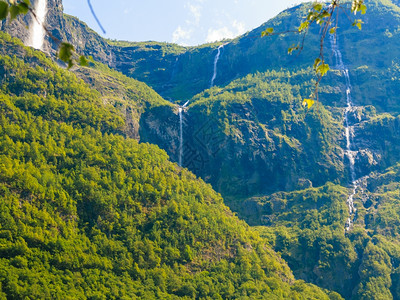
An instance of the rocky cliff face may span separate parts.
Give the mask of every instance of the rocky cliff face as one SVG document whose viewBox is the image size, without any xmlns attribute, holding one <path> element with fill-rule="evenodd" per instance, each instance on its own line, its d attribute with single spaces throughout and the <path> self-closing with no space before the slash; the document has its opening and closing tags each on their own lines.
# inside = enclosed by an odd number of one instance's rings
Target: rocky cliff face
<svg viewBox="0 0 400 300">
<path fill-rule="evenodd" d="M 111 60 L 111 48 L 105 40 L 92 30 L 84 23 L 73 17 L 63 14 L 63 9 L 62 0 L 47 0 L 47 13 L 45 21 L 45 25 L 48 30 L 55 40 L 46 34 L 43 50 L 53 56 L 56 54 L 59 42 L 68 42 L 73 44 L 78 53 L 82 53 L 89 56 L 93 56 L 96 60 L 108 64 Z M 11 22 L 9 20 L 1 22 L 1 29 L 13 36 L 19 38 L 27 45 L 30 33 L 28 26 L 31 27 L 31 24 L 36 21 L 30 13 L 25 16 L 20 16 L 15 20 Z M 30 5 L 34 8 L 37 0 L 32 0 Z"/>
<path fill-rule="evenodd" d="M 87 56 L 92 56 L 95 60 L 103 63 L 110 66 L 113 66 L 114 57 L 112 51 L 112 47 L 108 44 L 106 40 L 104 39 L 91 29 L 84 23 L 80 21 L 76 18 L 68 15 L 63 15 L 62 18 L 63 18 L 62 22 L 63 26 L 60 27 L 58 33 L 63 41 L 67 41 L 73 45 L 78 53 L 83 54 Z"/>
<path fill-rule="evenodd" d="M 61 33 L 64 27 L 63 10 L 62 0 L 47 0 L 47 13 L 45 23 L 45 25 L 51 34 L 58 39 L 62 41 L 63 37 Z M 30 34 L 29 28 L 33 22 L 37 22 L 29 12 L 26 16 L 19 16 L 16 20 L 12 21 L 8 20 L 1 22 L 1 30 L 6 32 L 15 37 L 19 38 L 26 44 L 28 43 Z M 46 35 L 43 50 L 48 53 L 55 54 L 55 50 L 58 48 L 56 42 Z M 34 8 L 38 0 L 32 0 L 30 5 Z"/>
</svg>

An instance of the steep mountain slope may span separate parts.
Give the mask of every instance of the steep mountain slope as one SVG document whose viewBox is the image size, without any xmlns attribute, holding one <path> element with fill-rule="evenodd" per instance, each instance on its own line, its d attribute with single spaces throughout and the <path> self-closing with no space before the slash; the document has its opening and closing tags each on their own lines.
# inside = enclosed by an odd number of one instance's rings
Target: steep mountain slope
<svg viewBox="0 0 400 300">
<path fill-rule="evenodd" d="M 397 165 L 383 173 L 374 173 L 368 178 L 363 179 L 354 196 L 355 205 L 357 212 L 352 229 L 345 232 L 342 227 L 348 216 L 348 210 L 343 200 L 349 193 L 345 188 L 330 183 L 320 188 L 313 188 L 292 192 L 281 192 L 266 196 L 249 199 L 245 206 L 254 208 L 243 215 L 250 223 L 266 225 L 258 228 L 259 232 L 270 241 L 275 250 L 279 252 L 293 270 L 295 277 L 341 293 L 347 299 L 396 299 L 400 297 L 399 286 L 400 244 L 398 240 L 399 218 L 398 204 L 399 198 L 398 180 L 399 167 Z"/>
<path fill-rule="evenodd" d="M 254 44 L 248 45 L 249 49 L 244 46 L 246 40 L 250 40 L 250 33 L 224 46 L 219 59 L 216 81 L 226 78 L 226 84 L 232 78 L 255 72 L 251 75 L 235 80 L 224 87 L 210 89 L 192 98 L 184 114 L 183 136 L 185 143 L 184 165 L 209 182 L 225 196 L 240 194 L 254 195 L 271 191 L 296 189 L 299 181 L 310 180 L 315 185 L 321 185 L 330 180 L 346 185 L 350 179 L 346 150 L 344 114 L 348 114 L 350 124 L 353 128 L 353 147 L 357 149 L 355 169 L 358 178 L 374 170 L 383 170 L 399 160 L 397 142 L 399 137 L 397 116 L 399 112 L 397 50 L 400 39 L 396 32 L 388 34 L 388 30 L 397 26 L 400 9 L 392 4 L 370 2 L 368 17 L 365 21 L 364 30 L 360 32 L 344 22 L 343 26 L 346 30 L 338 32 L 338 46 L 351 79 L 351 97 L 354 104 L 351 112 L 346 113 L 347 102 L 346 93 L 346 78 L 336 66 L 331 42 L 326 39 L 327 57 L 333 70 L 322 82 L 320 92 L 320 107 L 308 113 L 300 107 L 301 99 L 312 93 L 312 71 L 304 67 L 315 57 L 315 47 L 310 46 L 318 37 L 318 28 L 314 28 L 308 37 L 309 43 L 300 55 L 294 58 L 287 55 L 280 57 L 284 47 L 288 47 L 295 37 L 285 36 L 273 38 L 251 38 Z M 145 140 L 161 145 L 177 162 L 178 148 L 171 145 L 172 136 L 168 136 L 168 132 L 176 132 L 178 125 L 177 111 L 156 110 L 151 112 L 153 123 L 160 125 L 149 129 L 144 136 Z M 289 29 L 298 21 L 297 17 L 307 8 L 300 6 L 283 13 L 267 25 L 277 25 L 277 30 Z M 376 139 L 375 134 L 379 134 L 394 142 L 389 143 Z M 156 130 L 166 126 L 171 128 L 164 133 Z M 233 174 L 228 170 L 234 165 L 237 173 Z M 275 70 L 279 64 L 288 68 Z M 228 66 L 224 65 L 224 59 L 231 60 Z M 262 27 L 251 34 L 257 36 Z M 236 73 L 231 75 L 231 67 Z M 269 68 L 266 72 L 256 73 Z"/>
<path fill-rule="evenodd" d="M 279 190 L 293 190 L 306 183 L 320 185 L 329 180 L 347 180 L 347 171 L 343 163 L 343 154 L 339 146 L 341 138 L 341 123 L 337 120 L 340 110 L 332 113 L 320 106 L 318 112 L 314 111 L 309 112 L 301 107 L 301 94 L 312 89 L 311 71 L 303 71 L 295 73 L 272 71 L 247 77 L 233 82 L 224 88 L 213 88 L 193 98 L 183 113 L 183 165 L 208 181 L 225 196 L 246 196 L 271 192 Z M 160 133 L 158 128 L 173 127 L 178 128 L 178 117 L 163 109 L 156 109 L 145 112 L 141 128 L 146 132 L 142 134 L 143 138 L 162 147 L 177 160 L 177 152 L 170 136 Z"/>
<path fill-rule="evenodd" d="M 165 100 L 153 90 L 143 83 L 131 78 L 129 78 L 116 71 L 110 69 L 106 66 L 99 63 L 93 63 L 90 68 L 77 68 L 72 71 L 93 89 L 100 93 L 100 97 L 103 103 L 111 105 L 115 107 L 124 115 L 125 125 L 123 132 L 130 137 L 140 141 L 140 121 L 143 117 L 144 112 L 157 107 L 161 107 L 166 110 L 174 106 L 171 103 Z"/>
<path fill-rule="evenodd" d="M 77 69 L 76 74 L 100 93 L 91 92 L 101 99 L 108 112 L 80 104 L 73 113 L 66 113 L 52 101 L 38 106 L 32 101 L 16 101 L 16 109 L 26 108 L 73 125 L 79 122 L 104 132 L 131 136 L 141 141 L 154 143 L 165 149 L 172 160 L 177 161 L 182 150 L 183 165 L 208 182 L 225 197 L 226 203 L 251 225 L 265 225 L 258 229 L 282 255 L 298 278 L 338 292 L 347 299 L 399 299 L 399 259 L 397 198 L 398 164 L 400 160 L 399 77 L 399 8 L 388 1 L 369 1 L 362 32 L 352 27 L 343 16 L 336 44 L 326 39 L 326 53 L 332 70 L 321 84 L 319 101 L 310 112 L 301 107 L 301 99 L 309 95 L 313 87 L 312 69 L 307 68 L 317 55 L 318 27 L 312 28 L 303 51 L 298 57 L 285 55 L 286 49 L 298 40 L 297 36 L 285 35 L 261 39 L 260 31 L 271 25 L 278 31 L 293 29 L 307 9 L 307 5 L 290 9 L 257 29 L 222 46 L 218 61 L 214 60 L 221 44 L 189 48 L 157 42 L 141 43 L 105 41 L 76 19 L 68 16 L 63 17 L 60 34 L 77 45 L 79 51 L 89 54 L 128 75 L 146 82 L 171 100 L 191 99 L 183 111 L 181 125 L 178 106 L 165 101 L 138 82 L 124 77 L 100 65 L 92 69 Z M 160 203 L 151 208 L 141 203 L 139 232 L 141 240 L 157 242 L 157 246 L 148 246 L 166 267 L 161 266 L 167 277 L 157 277 L 155 269 L 138 263 L 138 269 L 147 275 L 134 277 L 141 284 L 145 279 L 160 285 L 177 268 L 169 262 L 176 260 L 179 268 L 189 270 L 180 280 L 184 287 L 177 292 L 167 282 L 163 291 L 170 295 L 202 295 L 204 287 L 225 265 L 217 265 L 210 274 L 192 273 L 191 265 L 187 260 L 190 250 L 200 257 L 200 270 L 211 269 L 203 260 L 213 256 L 206 246 L 214 239 L 191 243 L 188 249 L 174 245 L 159 245 L 159 240 L 176 236 L 186 218 L 178 213 L 169 199 L 161 198 Z M 82 208 L 77 227 L 93 241 L 86 228 L 97 228 L 110 240 L 128 239 L 127 234 L 119 232 L 122 208 L 105 206 L 107 199 L 124 198 L 108 192 L 106 179 L 95 174 L 103 174 L 127 184 L 130 165 L 121 172 L 102 173 L 106 165 L 113 165 L 120 157 L 105 158 L 96 152 L 82 156 L 95 162 L 95 169 L 75 171 L 95 182 L 82 186 L 91 201 L 90 210 Z M 252 241 L 228 235 L 225 244 L 241 239 L 241 244 L 236 246 L 212 245 L 226 260 L 240 266 L 240 280 L 230 279 L 236 293 L 243 287 L 246 294 L 270 292 L 264 283 L 249 279 L 247 264 L 241 264 L 236 258 L 259 238 Z M 156 186 L 156 193 L 147 184 L 152 178 L 142 178 L 138 166 L 135 178 L 143 187 L 132 193 L 145 201 L 158 199 L 163 187 Z M 287 286 L 279 278 L 290 281 L 291 274 L 266 247 L 275 268 L 264 270 L 266 277 L 271 276 L 279 282 L 279 290 Z M 183 183 L 178 183 L 173 198 L 179 208 L 181 195 L 186 202 L 185 189 L 196 192 Z M 216 283 L 207 295 L 230 295 L 228 282 L 224 287 Z M 226 210 L 213 193 L 209 198 L 218 206 L 210 214 Z M 211 235 L 220 239 L 235 226 L 230 228 Z M 94 194 L 98 186 L 106 189 L 105 196 Z M 198 210 L 197 205 L 206 194 L 201 194 L 190 209 Z M 177 221 L 165 229 L 162 225 L 172 217 Z M 14 132 L 7 126 L 6 135 L 17 141 Z M 144 288 L 141 292 L 157 296 L 158 291 Z M 217 71 L 213 88 L 209 89 L 215 65 Z M 8 85 L 9 92 L 18 93 L 20 86 Z M 126 147 L 115 142 L 111 148 L 120 148 L 130 155 Z M 350 214 L 350 194 L 357 212 Z M 114 266 L 107 276 L 121 276 Z M 15 198 L 30 199 L 17 189 Z M 206 284 L 198 286 L 195 282 L 204 275 Z M 215 230 L 202 222 L 201 231 Z M 181 172 L 172 170 L 172 178 L 180 178 Z M 250 270 L 250 278 L 257 278 L 258 270 Z M 356 183 L 352 184 L 352 158 Z M 183 150 L 179 145 L 182 124 Z M 337 50 L 342 55 L 342 63 L 336 59 Z M 159 216 L 164 219 L 158 223 L 153 219 Z M 173 207 L 165 213 L 161 207 Z M 93 216 L 83 212 L 91 211 L 95 207 Z M 349 93 L 353 102 L 349 110 Z M 141 260 L 138 254 L 131 261 Z M 349 218 L 352 224 L 345 230 Z M 34 93 L 41 90 L 32 86 Z"/>
<path fill-rule="evenodd" d="M 371 1 L 363 32 L 358 32 L 345 24 L 343 28 L 351 28 L 339 32 L 337 45 L 345 63 L 341 67 L 334 54 L 334 47 L 330 41 L 325 41 L 332 71 L 321 85 L 319 103 L 314 111 L 306 112 L 300 108 L 301 98 L 309 94 L 312 86 L 311 71 L 303 68 L 307 57 L 312 61 L 313 52 L 307 50 L 285 69 L 260 72 L 267 64 L 276 69 L 279 51 L 267 52 L 273 58 L 269 63 L 259 52 L 249 57 L 243 72 L 257 72 L 234 81 L 221 88 L 215 87 L 192 98 L 184 112 L 184 153 L 183 164 L 208 181 L 223 194 L 228 204 L 252 225 L 266 225 L 259 229 L 270 241 L 276 251 L 281 252 L 298 278 L 338 292 L 347 299 L 399 299 L 399 245 L 397 241 L 398 213 L 396 208 L 398 189 L 396 182 L 397 167 L 385 170 L 399 162 L 399 75 L 398 62 L 399 36 L 395 30 L 399 25 L 399 8 L 389 2 Z M 148 138 L 162 146 L 174 157 L 178 154 L 169 146 L 168 137 L 155 131 Z M 232 59 L 230 66 L 243 51 L 236 50 L 232 54 L 220 57 L 218 74 L 228 74 L 229 66 L 223 67 L 223 59 Z M 153 111 L 154 119 L 163 120 L 158 125 L 168 124 L 173 117 Z M 349 150 L 354 160 L 354 176 L 357 181 L 352 185 Z M 293 22 L 292 15 L 279 19 L 281 25 Z M 354 199 L 355 213 L 349 216 L 350 199 Z M 273 42 L 282 41 L 282 48 L 291 45 L 284 37 Z M 346 126 L 352 148 L 347 149 Z M 352 223 L 349 231 L 344 228 L 350 218 Z M 353 104 L 348 111 L 349 93 Z M 284 66 L 288 57 L 279 60 Z M 228 51 L 230 45 L 224 45 L 224 51 Z M 241 70 L 238 63 L 233 70 Z M 261 57 L 257 63 L 255 57 Z M 348 75 L 343 72 L 348 69 Z"/>
<path fill-rule="evenodd" d="M 301 121 L 303 112 L 297 103 L 311 92 L 311 84 L 305 84 L 312 78 L 310 70 L 307 77 L 296 76 L 298 70 L 309 66 L 318 51 L 314 46 L 318 38 L 318 28 L 313 28 L 306 41 L 305 49 L 298 57 L 284 54 L 287 48 L 299 39 L 294 34 L 261 39 L 260 33 L 266 26 L 274 26 L 276 31 L 292 30 L 307 9 L 307 5 L 291 8 L 257 29 L 224 45 L 219 56 L 215 84 L 228 84 L 231 80 L 251 73 L 286 67 L 289 75 L 280 74 L 280 84 L 285 80 L 291 85 L 302 85 L 299 90 L 281 94 L 289 100 L 290 112 L 298 129 L 282 127 L 282 122 L 272 125 L 270 121 L 275 118 L 285 119 L 281 112 L 288 108 L 270 99 L 277 90 L 261 96 L 254 92 L 259 86 L 249 90 L 245 85 L 254 83 L 240 83 L 242 91 L 228 88 L 231 99 L 238 97 L 226 112 L 224 107 L 215 107 L 212 114 L 194 106 L 184 116 L 185 121 L 184 134 L 186 157 L 184 165 L 209 182 L 225 196 L 238 193 L 252 195 L 282 189 L 296 189 L 299 183 L 310 180 L 317 186 L 329 180 L 338 180 L 345 185 L 349 178 L 344 154 L 345 140 L 340 129 L 342 118 L 339 107 L 345 107 L 344 78 L 337 73 L 332 73 L 323 83 L 320 95 L 321 102 L 332 115 L 325 120 L 315 119 L 316 125 L 310 128 L 316 132 L 304 134 L 307 129 L 307 121 Z M 394 142 L 392 151 L 382 151 L 388 146 L 371 140 L 372 133 L 381 129 L 396 140 L 396 119 L 383 115 L 378 118 L 384 122 L 383 128 L 379 129 L 379 122 L 368 120 L 383 112 L 397 113 L 399 107 L 396 100 L 398 93 L 396 51 L 399 41 L 398 33 L 392 30 L 398 22 L 399 9 L 392 4 L 371 1 L 362 33 L 350 26 L 344 17 L 341 21 L 344 29 L 338 33 L 339 44 L 353 81 L 353 98 L 359 106 L 374 105 L 354 112 L 354 119 L 364 121 L 355 130 L 357 148 L 370 149 L 372 153 L 360 152 L 356 172 L 361 176 L 377 168 L 382 170 L 395 162 L 398 157 Z M 102 61 L 130 76 L 136 77 L 152 85 L 158 92 L 173 99 L 184 99 L 210 86 L 217 45 L 207 45 L 188 49 L 174 45 L 159 43 L 106 42 L 75 18 L 66 15 L 61 26 L 63 36 L 76 45 L 77 49 Z M 179 154 L 179 129 L 177 108 L 160 107 L 146 112 L 142 121 L 141 140 L 159 144 L 177 162 Z M 280 142 L 259 142 L 259 134 L 265 131 L 262 126 L 278 132 L 288 152 L 283 149 Z M 210 95 L 208 107 L 219 98 L 220 90 L 200 95 L 205 99 Z M 232 164 L 237 165 L 238 175 L 227 179 L 225 169 L 229 170 Z M 206 130 L 214 126 L 217 138 L 221 143 L 210 140 Z M 269 70 L 263 78 L 254 78 L 247 81 L 269 81 Z M 291 172 L 280 178 L 284 166 L 284 161 Z M 253 123 L 254 130 L 246 128 L 249 116 Z M 333 55 L 328 55 L 331 66 L 335 64 Z M 254 152 L 260 152 L 261 158 L 252 157 Z M 247 101 L 237 100 L 246 93 Z M 384 47 L 374 45 L 372 41 L 379 41 Z M 264 118 L 267 109 L 274 113 Z M 235 127 L 236 133 L 227 133 Z M 275 150 L 279 155 L 267 153 Z M 228 128 L 226 123 L 227 119 L 231 119 Z M 371 77 L 375 84 L 371 89 Z M 325 46 L 331 47 L 328 40 Z M 139 138 L 137 131 L 133 134 Z M 322 174 L 313 170 L 321 170 Z"/>
<path fill-rule="evenodd" d="M 17 40 L 0 32 L 0 61 L 1 79 L 0 102 L 1 111 L 0 124 L 0 288 L 1 297 L 9 299 L 100 298 L 116 299 L 209 298 L 271 298 L 339 299 L 338 294 L 330 293 L 330 297 L 319 288 L 294 279 L 286 264 L 265 243 L 260 237 L 243 222 L 237 219 L 222 202 L 221 197 L 202 181 L 169 161 L 164 151 L 147 144 L 138 144 L 135 140 L 123 137 L 126 120 L 118 104 L 132 102 L 132 107 L 140 107 L 145 103 L 155 106 L 164 101 L 143 85 L 119 75 L 113 80 L 127 83 L 125 91 L 112 89 L 105 101 L 106 91 L 96 92 L 73 74 L 58 67 L 41 53 L 25 47 Z M 96 80 L 112 80 L 111 71 L 89 70 L 96 86 Z M 125 97 L 116 97 L 120 91 Z"/>
</svg>

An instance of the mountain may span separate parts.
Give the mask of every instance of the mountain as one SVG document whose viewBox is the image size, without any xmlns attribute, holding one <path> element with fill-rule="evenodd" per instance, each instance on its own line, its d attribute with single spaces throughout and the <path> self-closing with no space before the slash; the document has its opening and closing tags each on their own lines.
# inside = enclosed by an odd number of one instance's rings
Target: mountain
<svg viewBox="0 0 400 300">
<path fill-rule="evenodd" d="M 264 26 L 224 46 L 219 59 L 216 83 L 221 82 L 226 74 L 228 83 L 208 89 L 191 98 L 188 106 L 183 115 L 184 122 L 183 137 L 185 143 L 183 165 L 212 184 L 225 198 L 235 196 L 243 197 L 269 193 L 281 190 L 295 190 L 305 185 L 320 186 L 331 180 L 346 186 L 350 179 L 346 150 L 344 115 L 346 105 L 346 80 L 339 70 L 334 70 L 323 81 L 320 88 L 318 108 L 309 112 L 301 107 L 301 99 L 312 93 L 314 84 L 313 71 L 308 67 L 318 51 L 310 43 L 318 39 L 318 31 L 315 27 L 308 37 L 310 41 L 297 58 L 285 55 L 283 60 L 278 57 L 283 52 L 279 49 L 271 52 L 271 47 L 289 47 L 296 37 L 288 36 L 279 37 L 281 44 L 267 38 L 257 38 L 252 47 L 254 63 L 244 63 L 252 56 L 243 51 L 240 45 L 248 40 L 250 35 L 258 36 L 262 28 L 279 23 L 283 31 L 290 29 L 305 8 L 301 6 L 285 12 Z M 338 44 L 351 78 L 352 98 L 355 105 L 349 116 L 350 125 L 354 125 L 354 147 L 357 151 L 355 169 L 357 179 L 375 170 L 384 170 L 398 161 L 398 92 L 396 51 L 399 40 L 397 35 L 389 35 L 385 28 L 398 24 L 398 7 L 370 3 L 368 17 L 361 32 L 354 28 L 338 33 Z M 178 162 L 178 149 L 173 142 L 177 138 L 178 120 L 176 109 L 169 112 L 163 109 L 147 112 L 153 117 L 148 128 L 144 137 L 146 141 L 160 145 Z M 242 65 L 248 68 L 240 78 L 230 81 L 229 68 L 224 66 L 224 61 L 229 59 L 238 66 Z M 326 44 L 329 63 L 335 69 L 336 62 L 332 52 L 331 43 L 327 38 Z M 353 50 L 367 48 L 363 45 L 372 41 L 376 44 L 363 51 Z M 376 135 L 385 136 L 391 143 L 376 139 Z M 267 72 L 266 52 L 271 61 Z M 383 8 L 388 10 L 382 18 Z M 159 127 L 166 133 L 159 132 Z M 259 60 L 258 70 L 256 56 Z"/>
<path fill-rule="evenodd" d="M 393 183 L 382 181 L 372 193 L 371 186 L 374 177 L 384 178 L 399 161 L 398 57 L 399 37 L 395 30 L 399 23 L 399 8 L 391 3 L 370 1 L 361 33 L 344 20 L 343 30 L 338 32 L 337 43 L 345 65 L 349 72 L 351 95 L 354 106 L 347 112 L 346 79 L 333 55 L 334 47 L 330 40 L 325 41 L 332 71 L 321 84 L 318 106 L 311 112 L 300 107 L 301 99 L 310 94 L 313 87 L 312 71 L 308 67 L 319 51 L 312 46 L 317 44 L 318 28 L 313 29 L 302 53 L 295 58 L 281 54 L 298 38 L 289 35 L 269 40 L 258 38 L 262 29 L 273 26 L 283 31 L 293 28 L 306 8 L 302 6 L 291 9 L 258 29 L 223 46 L 218 62 L 217 85 L 192 97 L 183 115 L 184 121 L 183 133 L 184 147 L 183 165 L 212 184 L 224 197 L 226 203 L 251 225 L 264 225 L 258 229 L 282 255 L 298 278 L 338 292 L 347 299 L 399 299 L 398 287 L 399 245 L 396 238 L 397 218 L 397 189 Z M 165 126 L 177 128 L 177 117 L 159 109 L 151 112 L 155 126 L 148 126 L 146 139 L 161 146 L 177 161 L 177 147 L 173 148 Z M 353 189 L 347 151 L 345 114 L 352 129 L 351 135 L 355 178 L 360 178 Z M 355 215 L 349 215 L 348 201 L 354 192 Z M 344 230 L 349 218 L 354 222 L 350 230 Z M 211 72 L 204 79 L 204 85 L 211 76 Z M 196 76 L 202 73 L 194 66 Z M 186 81 L 182 86 L 191 86 Z"/>
<path fill-rule="evenodd" d="M 12 299 L 75 298 L 146 298 L 218 298 L 257 297 L 327 299 L 339 296 L 300 281 L 295 281 L 288 266 L 253 229 L 240 220 L 223 204 L 221 196 L 209 186 L 189 172 L 168 161 L 168 155 L 156 146 L 138 142 L 126 136 L 130 118 L 137 120 L 137 115 L 128 116 L 126 106 L 132 111 L 156 106 L 165 101 L 145 85 L 101 66 L 93 69 L 80 68 L 76 72 L 90 81 L 91 86 L 70 72 L 60 68 L 42 53 L 23 46 L 19 41 L 1 32 L 0 53 L 1 79 L 0 164 L 1 227 L 0 232 L 0 290 L 2 298 Z M 98 87 L 107 81 L 107 88 L 95 90 L 90 86 Z"/>
<path fill-rule="evenodd" d="M 277 32 L 294 30 L 310 6 L 305 4 L 286 10 L 260 27 L 233 40 L 193 47 L 154 42 L 125 42 L 104 40 L 76 18 L 60 14 L 61 2 L 56 2 L 49 21 L 53 34 L 73 43 L 79 52 L 92 56 L 98 61 L 89 68 L 75 68 L 72 74 L 57 67 L 50 60 L 3 34 L 3 90 L 4 98 L 2 176 L 7 203 L 2 224 L 18 224 L 4 233 L 3 270 L 13 269 L 14 277 L 3 271 L 2 290 L 16 299 L 34 292 L 22 277 L 34 282 L 34 271 L 40 269 L 45 278 L 54 277 L 53 282 L 77 282 L 74 288 L 81 297 L 92 297 L 97 290 L 108 298 L 117 285 L 121 291 L 120 297 L 165 298 L 179 296 L 221 298 L 251 297 L 306 298 L 340 297 L 334 291 L 347 299 L 400 299 L 399 278 L 400 252 L 398 236 L 399 125 L 399 41 L 400 9 L 394 2 L 370 0 L 361 32 L 342 15 L 337 36 L 325 39 L 325 51 L 331 70 L 321 83 L 318 101 L 311 110 L 302 107 L 301 100 L 313 92 L 315 80 L 311 66 L 319 51 L 319 26 L 311 27 L 301 54 L 286 55 L 287 48 L 299 41 L 299 36 L 287 34 L 261 39 L 261 31 L 272 26 Z M 2 24 L 2 29 L 20 37 L 24 36 L 23 19 L 13 25 Z M 63 232 L 60 246 L 50 238 L 53 231 Z M 249 224 L 256 227 L 250 228 L 232 214 L 225 204 Z M 45 48 L 53 56 L 55 45 L 48 41 Z M 168 161 L 166 152 L 172 161 L 180 162 L 188 171 Z M 103 278 L 98 289 L 89 284 Z M 80 253 L 74 261 L 67 253 Z M 48 217 L 38 215 L 45 208 Z M 24 170 L 15 174 L 16 165 Z M 164 152 L 146 143 L 158 145 Z M 40 232 L 36 241 L 33 232 Z"/>
</svg>

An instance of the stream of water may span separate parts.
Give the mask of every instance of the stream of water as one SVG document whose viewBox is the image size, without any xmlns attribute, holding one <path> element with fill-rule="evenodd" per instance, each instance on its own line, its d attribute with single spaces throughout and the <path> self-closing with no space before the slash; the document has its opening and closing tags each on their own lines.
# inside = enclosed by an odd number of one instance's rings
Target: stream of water
<svg viewBox="0 0 400 300">
<path fill-rule="evenodd" d="M 33 17 L 32 23 L 30 27 L 30 35 L 28 45 L 36 49 L 41 50 L 43 49 L 44 40 L 45 34 L 45 30 L 43 26 L 45 24 L 47 12 L 47 0 L 37 0 L 34 6 L 34 11 L 36 15 L 36 19 L 34 18 Z"/>
<path fill-rule="evenodd" d="M 336 68 L 340 70 L 343 74 L 345 79 L 346 89 L 346 101 L 347 105 L 345 109 L 344 116 L 344 122 L 346 142 L 346 146 L 345 155 L 347 156 L 349 163 L 351 186 L 352 184 L 352 191 L 348 197 L 347 203 L 349 210 L 349 216 L 347 220 L 345 225 L 345 229 L 348 230 L 352 227 L 354 219 L 356 213 L 356 209 L 354 205 L 354 197 L 356 193 L 358 186 L 358 181 L 356 180 L 355 165 L 355 157 L 358 151 L 355 151 L 353 145 L 354 127 L 349 124 L 349 115 L 354 109 L 354 105 L 352 101 L 351 94 L 351 83 L 348 69 L 346 67 L 343 62 L 342 54 L 339 48 L 338 42 L 335 35 L 331 35 L 330 38 L 331 45 L 336 61 Z"/>
<path fill-rule="evenodd" d="M 180 128 L 179 137 L 179 158 L 178 163 L 180 167 L 182 167 L 182 163 L 183 149 L 183 119 L 182 112 L 183 108 L 181 107 L 178 108 L 179 112 L 179 124 Z"/>
<path fill-rule="evenodd" d="M 179 125 L 180 129 L 179 134 L 179 156 L 178 163 L 180 167 L 182 167 L 183 157 L 183 109 L 188 105 L 189 101 L 189 100 L 186 102 L 181 106 L 180 105 L 178 109 L 179 115 Z"/>
<path fill-rule="evenodd" d="M 217 50 L 217 53 L 214 59 L 213 70 L 213 75 L 210 84 L 210 88 L 214 86 L 214 82 L 216 78 L 217 74 L 217 66 L 219 58 L 220 58 L 221 50 L 224 46 L 225 45 L 220 45 Z"/>
<path fill-rule="evenodd" d="M 178 163 L 182 168 L 183 160 L 183 114 L 184 108 L 188 105 L 189 101 L 188 101 L 178 108 L 179 120 L 179 151 Z M 210 88 L 214 86 L 214 82 L 216 78 L 217 74 L 217 65 L 220 57 L 221 51 L 221 50 L 224 46 L 225 45 L 220 45 L 217 49 L 217 53 L 214 59 L 213 69 L 213 73 L 210 84 Z M 177 58 L 176 62 L 179 59 Z"/>
</svg>

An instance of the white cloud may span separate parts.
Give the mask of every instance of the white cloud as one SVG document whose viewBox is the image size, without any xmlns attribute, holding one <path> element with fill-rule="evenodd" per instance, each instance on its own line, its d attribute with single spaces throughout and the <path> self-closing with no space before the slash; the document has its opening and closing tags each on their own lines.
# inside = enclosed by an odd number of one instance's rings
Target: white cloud
<svg viewBox="0 0 400 300">
<path fill-rule="evenodd" d="M 244 23 L 235 20 L 232 22 L 231 29 L 226 26 L 216 29 L 212 28 L 208 29 L 208 34 L 206 40 L 208 42 L 213 42 L 222 40 L 225 38 L 233 38 L 244 33 L 245 31 L 245 27 Z"/>
<path fill-rule="evenodd" d="M 202 16 L 203 4 L 205 0 L 194 0 L 186 3 L 185 8 L 188 12 L 187 18 L 186 18 L 184 26 L 178 26 L 175 30 L 172 35 L 172 41 L 181 45 L 186 45 L 191 42 L 190 40 L 193 34 L 199 27 Z"/>
<path fill-rule="evenodd" d="M 202 14 L 201 9 L 202 11 L 202 7 L 199 5 L 194 5 L 190 3 L 188 3 L 187 6 L 193 19 L 188 19 L 185 21 L 189 24 L 192 24 L 196 26 L 199 25 Z"/>
<path fill-rule="evenodd" d="M 219 41 L 225 38 L 230 38 L 234 36 L 234 33 L 231 31 L 225 26 L 218 29 L 214 29 L 212 28 L 208 29 L 208 34 L 206 38 L 206 42 L 212 42 Z"/>
<path fill-rule="evenodd" d="M 236 30 L 236 35 L 240 35 L 245 33 L 246 32 L 245 25 L 243 22 L 240 22 L 236 20 L 234 20 L 232 24 L 233 28 L 237 29 Z"/>
<path fill-rule="evenodd" d="M 172 35 L 172 39 L 173 43 L 176 43 L 184 45 L 186 41 L 190 39 L 192 34 L 192 30 L 186 30 L 181 27 L 181 26 L 177 26 L 179 27 L 174 31 Z"/>
</svg>

